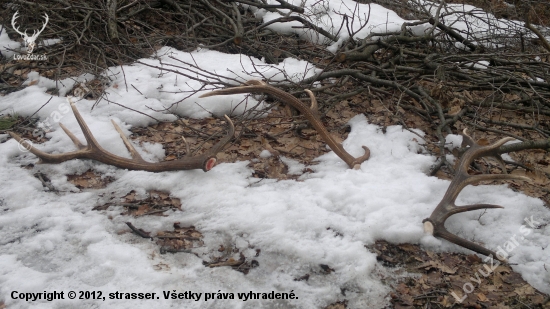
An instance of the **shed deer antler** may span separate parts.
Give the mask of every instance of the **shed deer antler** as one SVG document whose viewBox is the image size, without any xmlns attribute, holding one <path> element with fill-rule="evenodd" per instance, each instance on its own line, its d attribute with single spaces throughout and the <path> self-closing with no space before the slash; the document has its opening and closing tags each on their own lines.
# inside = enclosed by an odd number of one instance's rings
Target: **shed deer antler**
<svg viewBox="0 0 550 309">
<path fill-rule="evenodd" d="M 27 53 L 32 53 L 34 49 L 36 46 L 36 40 L 40 34 L 45 28 L 49 20 L 48 14 L 44 13 L 45 21 L 43 24 L 42 28 L 39 30 L 33 30 L 33 34 L 29 37 L 26 32 L 26 29 L 24 33 L 20 31 L 19 32 L 19 27 L 16 27 L 16 23 L 15 22 L 19 15 L 18 11 L 13 15 L 11 23 L 14 30 L 23 37 L 25 43 L 28 47 Z"/>
<path fill-rule="evenodd" d="M 111 119 L 112 124 L 119 133 L 132 158 L 130 159 L 118 156 L 108 152 L 103 148 L 99 144 L 94 137 L 78 111 L 74 103 L 70 101 L 72 110 L 83 133 L 87 142 L 85 147 L 76 137 L 76 136 L 60 123 L 61 127 L 79 149 L 80 150 L 62 154 L 49 154 L 37 149 L 29 143 L 13 132 L 7 132 L 28 150 L 40 158 L 40 163 L 59 163 L 73 159 L 89 159 L 94 160 L 121 168 L 132 170 L 143 170 L 153 172 L 180 170 L 202 169 L 206 172 L 214 167 L 217 160 L 216 155 L 231 139 L 234 135 L 234 126 L 229 117 L 225 116 L 229 127 L 227 135 L 216 144 L 207 152 L 201 155 L 193 157 L 185 157 L 181 159 L 154 163 L 145 161 L 139 154 L 125 136 L 119 126 Z M 186 142 L 187 150 L 189 148 Z"/>
<path fill-rule="evenodd" d="M 504 138 L 492 144 L 483 146 L 475 142 L 467 133 L 465 128 L 463 134 L 463 140 L 462 147 L 470 146 L 460 159 L 457 172 L 443 198 L 433 212 L 430 217 L 423 220 L 425 232 L 444 239 L 448 241 L 481 254 L 488 256 L 493 256 L 499 258 L 495 252 L 475 243 L 461 238 L 449 232 L 444 226 L 446 219 L 455 214 L 474 210 L 492 208 L 504 208 L 501 206 L 490 204 L 478 204 L 462 206 L 456 206 L 455 201 L 460 192 L 465 186 L 476 184 L 482 181 L 495 180 L 530 180 L 526 177 L 507 174 L 494 174 L 468 175 L 468 168 L 475 159 L 486 156 L 495 157 L 500 163 L 504 173 L 506 172 L 502 159 L 497 152 L 498 148 L 507 142 L 514 139 L 510 137 Z"/>
<path fill-rule="evenodd" d="M 200 98 L 218 95 L 224 95 L 244 93 L 266 93 L 274 96 L 283 102 L 292 106 L 302 113 L 333 151 L 343 160 L 347 163 L 350 168 L 358 169 L 361 163 L 367 160 L 370 156 L 370 151 L 368 147 L 362 146 L 365 152 L 361 157 L 355 158 L 346 151 L 340 143 L 336 142 L 324 126 L 319 118 L 317 108 L 317 102 L 315 96 L 310 90 L 306 90 L 312 102 L 311 107 L 307 106 L 290 94 L 279 89 L 257 80 L 249 80 L 242 86 L 217 90 L 201 95 Z"/>
</svg>

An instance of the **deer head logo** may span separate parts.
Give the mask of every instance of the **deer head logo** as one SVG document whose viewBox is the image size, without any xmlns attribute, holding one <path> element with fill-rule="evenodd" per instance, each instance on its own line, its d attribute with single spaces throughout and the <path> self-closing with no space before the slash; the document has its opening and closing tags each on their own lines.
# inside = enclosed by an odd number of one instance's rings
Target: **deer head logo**
<svg viewBox="0 0 550 309">
<path fill-rule="evenodd" d="M 13 15 L 11 23 L 14 30 L 22 36 L 24 40 L 27 47 L 27 53 L 31 54 L 36 46 L 36 39 L 45 28 L 49 20 L 49 16 L 45 13 L 45 21 L 41 29 L 39 30 L 33 30 L 33 32 L 32 36 L 28 36 L 26 32 L 27 31 L 26 29 L 24 33 L 20 31 L 18 26 L 17 28 L 15 22 L 19 15 L 18 11 Z"/>
</svg>

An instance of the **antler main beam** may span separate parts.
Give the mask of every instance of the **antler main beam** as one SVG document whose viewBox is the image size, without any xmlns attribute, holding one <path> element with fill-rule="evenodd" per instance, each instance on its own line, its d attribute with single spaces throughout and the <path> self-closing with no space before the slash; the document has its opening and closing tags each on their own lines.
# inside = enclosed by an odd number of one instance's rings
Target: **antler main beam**
<svg viewBox="0 0 550 309">
<path fill-rule="evenodd" d="M 219 95 L 224 95 L 244 93 L 266 93 L 274 96 L 283 102 L 292 106 L 302 113 L 329 146 L 341 159 L 347 163 L 350 168 L 358 169 L 361 163 L 367 160 L 370 156 L 370 151 L 368 147 L 362 146 L 365 152 L 361 157 L 355 158 L 346 151 L 341 144 L 335 141 L 322 123 L 318 115 L 316 98 L 311 91 L 306 90 L 312 102 L 311 108 L 307 106 L 290 94 L 279 89 L 257 80 L 249 80 L 242 86 L 217 90 L 201 95 L 200 98 Z"/>
<path fill-rule="evenodd" d="M 201 155 L 193 157 L 185 157 L 178 160 L 158 162 L 154 163 L 145 161 L 139 154 L 125 136 L 119 126 L 111 119 L 112 124 L 119 133 L 132 158 L 130 159 L 118 156 L 110 153 L 100 146 L 92 134 L 81 115 L 72 101 L 70 101 L 72 110 L 83 133 L 87 142 L 85 147 L 66 127 L 60 123 L 61 127 L 70 138 L 79 150 L 62 154 L 52 154 L 46 153 L 36 148 L 16 134 L 12 132 L 8 132 L 11 136 L 27 149 L 41 159 L 38 163 L 59 163 L 74 159 L 88 159 L 95 160 L 110 165 L 131 170 L 143 170 L 153 172 L 158 172 L 178 170 L 182 170 L 201 169 L 206 172 L 214 167 L 217 160 L 216 155 L 231 139 L 234 135 L 235 130 L 232 122 L 229 117 L 225 116 L 229 127 L 227 135 L 216 144 L 207 152 Z"/>
<path fill-rule="evenodd" d="M 429 218 L 423 220 L 425 232 L 481 254 L 488 256 L 498 257 L 495 252 L 473 242 L 461 238 L 449 232 L 444 226 L 446 219 L 455 214 L 474 210 L 492 208 L 503 208 L 502 206 L 489 204 L 478 204 L 462 206 L 457 206 L 455 203 L 456 199 L 460 192 L 465 186 L 477 184 L 482 181 L 493 180 L 530 180 L 526 177 L 507 174 L 503 165 L 503 174 L 498 174 L 468 175 L 468 168 L 475 159 L 487 156 L 497 158 L 502 165 L 502 159 L 497 152 L 497 148 L 514 139 L 510 137 L 504 138 L 492 144 L 484 146 L 477 144 L 464 129 L 462 147 L 470 146 L 460 159 L 458 168 L 456 174 L 444 196 Z"/>
</svg>

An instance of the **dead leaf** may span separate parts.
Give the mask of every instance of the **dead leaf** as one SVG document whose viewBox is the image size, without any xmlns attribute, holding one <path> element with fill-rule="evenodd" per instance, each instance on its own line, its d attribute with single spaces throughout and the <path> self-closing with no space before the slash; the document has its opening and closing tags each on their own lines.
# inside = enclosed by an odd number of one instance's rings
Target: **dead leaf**
<svg viewBox="0 0 550 309">
<path fill-rule="evenodd" d="M 510 174 L 512 175 L 519 176 L 529 177 L 527 175 L 527 172 L 524 170 L 518 169 L 513 170 Z"/>
<path fill-rule="evenodd" d="M 89 170 L 79 175 L 68 175 L 66 179 L 80 189 L 95 189 L 104 188 L 106 185 L 114 180 L 112 177 L 105 177 L 90 170 Z"/>
<path fill-rule="evenodd" d="M 149 205 L 145 204 L 147 205 L 143 205 L 139 206 L 137 211 L 132 214 L 137 217 L 137 216 L 141 216 L 146 213 L 149 212 Z"/>
<path fill-rule="evenodd" d="M 340 115 L 335 111 L 333 110 L 335 109 L 331 109 L 330 111 L 326 113 L 326 117 L 328 117 L 334 119 L 339 119 L 340 117 Z"/>
<path fill-rule="evenodd" d="M 514 294 L 515 292 L 518 296 L 522 296 L 534 295 L 535 293 L 535 289 L 531 286 L 527 284 L 525 284 L 521 286 L 515 289 L 514 290 Z"/>
<path fill-rule="evenodd" d="M 278 157 L 280 155 L 279 151 L 278 151 L 273 148 L 272 147 L 269 143 L 266 143 L 264 146 L 266 150 L 268 150 L 271 154 L 273 156 Z"/>
<path fill-rule="evenodd" d="M 446 308 L 451 307 L 455 302 L 450 296 L 446 295 L 445 295 L 440 303 L 440 304 Z"/>
<path fill-rule="evenodd" d="M 461 107 L 459 106 L 454 106 L 449 110 L 448 115 L 452 116 L 456 115 L 461 111 Z"/>
<path fill-rule="evenodd" d="M 346 302 L 336 302 L 338 303 L 334 303 L 324 308 L 327 309 L 347 309 Z"/>
<path fill-rule="evenodd" d="M 410 289 L 403 283 L 401 283 L 397 286 L 396 291 L 399 292 L 401 294 L 409 294 Z"/>
<path fill-rule="evenodd" d="M 157 130 L 169 130 L 169 129 L 172 124 L 171 122 L 161 122 L 157 124 L 156 127 Z"/>
<path fill-rule="evenodd" d="M 242 259 L 236 260 L 232 258 L 230 258 L 226 261 L 222 262 L 208 264 L 207 266 L 213 268 L 213 267 L 230 266 L 238 266 L 245 262 L 244 257 L 244 255 Z"/>
<path fill-rule="evenodd" d="M 550 180 L 546 175 L 545 173 L 537 169 L 535 169 L 535 170 L 527 172 L 526 175 L 527 177 L 531 178 L 534 182 L 536 184 L 542 185 L 546 185 L 550 184 Z"/>
<path fill-rule="evenodd" d="M 129 192 L 124 198 L 126 202 L 131 202 L 135 200 L 135 190 L 134 192 L 133 190 Z"/>
<path fill-rule="evenodd" d="M 400 244 L 399 247 L 400 248 L 405 251 L 410 252 L 416 252 L 418 250 L 418 246 L 416 245 L 405 243 L 407 244 Z"/>
<path fill-rule="evenodd" d="M 476 295 L 480 301 L 485 302 L 488 300 L 486 296 L 482 293 L 477 293 Z"/>
<path fill-rule="evenodd" d="M 485 146 L 490 144 L 489 140 L 486 139 L 486 138 L 482 138 L 478 140 L 477 143 L 478 145 Z"/>
<path fill-rule="evenodd" d="M 471 263 L 481 263 L 482 259 L 477 255 L 473 254 L 471 254 L 466 257 L 467 261 L 469 261 Z"/>
<path fill-rule="evenodd" d="M 444 273 L 451 274 L 455 274 L 456 272 L 456 268 L 451 268 L 446 265 L 443 264 L 439 261 L 431 260 L 433 261 L 426 262 L 416 267 L 419 268 L 424 268 L 427 270 L 433 268 L 437 269 Z"/>
</svg>

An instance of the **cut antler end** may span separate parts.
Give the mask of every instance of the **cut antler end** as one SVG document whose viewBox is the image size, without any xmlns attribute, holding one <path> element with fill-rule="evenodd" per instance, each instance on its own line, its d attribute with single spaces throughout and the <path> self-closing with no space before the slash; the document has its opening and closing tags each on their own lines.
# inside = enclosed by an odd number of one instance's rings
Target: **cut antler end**
<svg viewBox="0 0 550 309">
<path fill-rule="evenodd" d="M 209 171 L 216 165 L 217 161 L 216 157 L 213 157 L 206 160 L 203 169 L 203 171 L 207 172 L 208 171 Z"/>
<path fill-rule="evenodd" d="M 434 223 L 431 219 L 428 218 L 423 220 L 424 230 L 425 233 L 437 238 L 441 238 L 458 245 L 462 247 L 473 251 L 480 254 L 491 257 L 496 257 L 500 261 L 504 263 L 508 263 L 506 257 L 499 253 L 495 252 L 475 243 L 461 238 L 447 231 L 443 224 Z"/>
<path fill-rule="evenodd" d="M 423 221 L 423 225 L 424 231 L 426 234 L 433 235 L 434 233 L 434 226 L 432 222 L 428 219 L 424 219 Z"/>
</svg>

